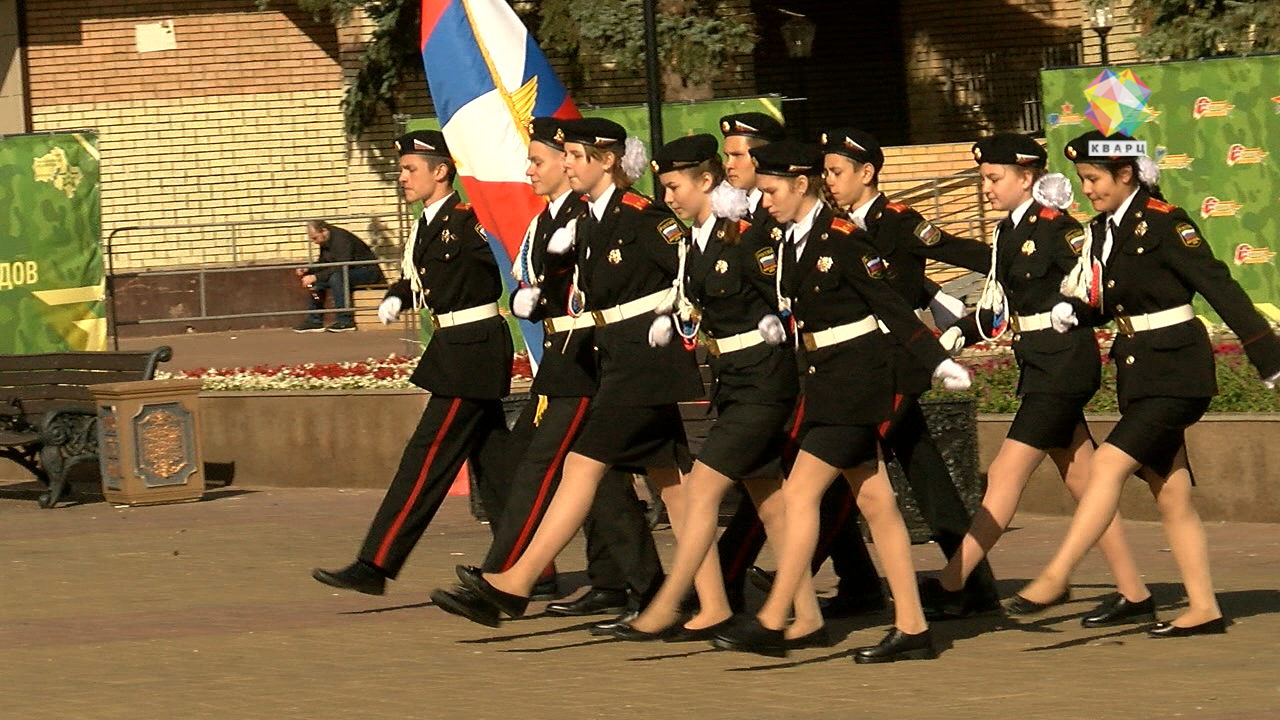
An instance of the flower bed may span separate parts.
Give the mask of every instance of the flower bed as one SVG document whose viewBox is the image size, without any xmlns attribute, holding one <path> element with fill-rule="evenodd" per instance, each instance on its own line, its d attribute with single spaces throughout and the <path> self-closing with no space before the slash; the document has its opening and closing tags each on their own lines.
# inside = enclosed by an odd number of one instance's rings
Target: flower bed
<svg viewBox="0 0 1280 720">
<path fill-rule="evenodd" d="M 362 362 L 320 363 L 308 363 L 292 366 L 272 366 L 266 365 L 218 369 L 203 368 L 172 373 L 156 372 L 156 379 L 186 378 L 202 378 L 204 391 L 287 391 L 381 389 L 401 389 L 413 387 L 409 380 L 419 358 L 395 355 L 383 359 L 370 359 Z M 532 375 L 527 353 L 518 353 L 514 358 L 512 372 L 513 380 L 529 379 Z"/>
</svg>

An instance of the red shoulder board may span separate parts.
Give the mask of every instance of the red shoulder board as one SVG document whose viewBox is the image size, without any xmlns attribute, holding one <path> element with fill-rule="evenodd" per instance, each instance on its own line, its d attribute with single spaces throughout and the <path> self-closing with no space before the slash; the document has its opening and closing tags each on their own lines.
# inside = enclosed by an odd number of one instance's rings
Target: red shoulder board
<svg viewBox="0 0 1280 720">
<path fill-rule="evenodd" d="M 1042 207 L 1038 215 L 1043 219 L 1048 220 L 1053 220 L 1057 218 L 1061 215 L 1061 212 L 1055 209 L 1048 207 Z"/>
<path fill-rule="evenodd" d="M 885 208 L 899 213 L 907 212 L 910 208 L 906 205 L 895 201 L 891 201 L 886 204 Z"/>
<path fill-rule="evenodd" d="M 739 232 L 742 233 L 746 232 L 751 226 L 750 222 L 744 219 L 740 219 L 738 222 Z"/>
<path fill-rule="evenodd" d="M 454 207 L 459 210 L 466 211 L 471 210 L 472 207 L 470 203 L 460 202 Z"/>
<path fill-rule="evenodd" d="M 622 197 L 621 202 L 637 210 L 644 210 L 651 204 L 650 200 L 636 193 L 628 191 Z"/>
<path fill-rule="evenodd" d="M 1147 202 L 1147 208 L 1153 210 L 1168 214 L 1177 208 L 1175 206 L 1161 201 L 1154 198 L 1149 198 Z"/>
<path fill-rule="evenodd" d="M 852 233 L 857 227 L 852 221 L 842 218 L 833 218 L 831 225 L 831 229 L 847 235 Z"/>
</svg>

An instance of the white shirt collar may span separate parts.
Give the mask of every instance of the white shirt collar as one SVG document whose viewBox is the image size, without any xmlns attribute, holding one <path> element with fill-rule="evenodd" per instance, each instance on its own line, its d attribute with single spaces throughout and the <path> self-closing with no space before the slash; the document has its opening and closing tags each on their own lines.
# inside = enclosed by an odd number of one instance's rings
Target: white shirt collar
<svg viewBox="0 0 1280 720">
<path fill-rule="evenodd" d="M 450 193 L 444 197 L 432 203 L 424 208 L 421 218 L 428 224 L 432 222 L 446 201 L 453 197 L 454 193 Z"/>
<path fill-rule="evenodd" d="M 1015 228 L 1020 223 L 1033 202 L 1034 202 L 1034 198 L 1029 198 L 1013 210 L 1009 216 Z"/>
<path fill-rule="evenodd" d="M 548 212 L 553 219 L 556 217 L 568 198 L 572 194 L 572 190 L 567 190 L 548 204 Z"/>
<path fill-rule="evenodd" d="M 709 214 L 707 219 L 703 224 L 693 226 L 693 238 L 700 250 L 705 251 L 715 225 L 718 218 L 713 214 Z"/>
<path fill-rule="evenodd" d="M 757 188 L 753 188 L 748 194 L 748 200 L 750 209 L 753 214 L 756 212 L 760 205 L 762 197 L 762 192 Z"/>
<path fill-rule="evenodd" d="M 871 206 L 881 195 L 878 191 L 874 196 L 862 205 L 849 213 L 850 218 L 861 230 L 867 230 L 866 218 Z"/>
<path fill-rule="evenodd" d="M 616 185 L 610 184 L 608 188 L 604 191 L 598 199 L 589 202 L 593 216 L 598 221 L 602 220 L 606 208 L 613 194 L 617 190 Z"/>
<path fill-rule="evenodd" d="M 1116 211 L 1110 214 L 1107 219 L 1114 222 L 1117 226 L 1122 223 L 1127 212 L 1134 198 L 1138 192 L 1136 188 L 1131 195 L 1123 201 Z"/>
<path fill-rule="evenodd" d="M 806 216 L 796 221 L 794 221 L 788 231 L 788 237 L 791 242 L 799 243 L 802 239 L 806 238 L 812 227 L 817 215 L 824 206 L 822 201 L 818 200 Z"/>
</svg>

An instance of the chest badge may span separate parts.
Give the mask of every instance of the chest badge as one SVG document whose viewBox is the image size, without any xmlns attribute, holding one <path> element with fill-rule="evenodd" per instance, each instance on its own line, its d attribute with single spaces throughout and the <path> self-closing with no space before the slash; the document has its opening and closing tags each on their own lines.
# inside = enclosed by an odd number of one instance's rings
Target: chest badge
<svg viewBox="0 0 1280 720">
<path fill-rule="evenodd" d="M 776 241 L 781 241 L 783 236 L 783 232 L 780 227 L 775 226 L 771 229 L 770 234 L 771 240 Z"/>
<path fill-rule="evenodd" d="M 616 248 L 610 250 L 607 256 L 607 259 L 610 264 L 617 265 L 621 263 L 622 259 L 622 253 L 620 249 Z"/>
<path fill-rule="evenodd" d="M 823 256 L 818 258 L 816 266 L 819 272 L 828 273 L 834 265 L 834 259 L 828 256 Z"/>
<path fill-rule="evenodd" d="M 1036 251 L 1036 246 L 1033 240 L 1027 239 L 1023 244 L 1021 248 L 1022 254 L 1027 255 L 1033 255 Z"/>
<path fill-rule="evenodd" d="M 443 242 L 447 243 L 451 241 L 454 237 L 453 233 L 446 227 L 441 233 L 440 237 Z"/>
<path fill-rule="evenodd" d="M 714 266 L 714 270 L 719 274 L 724 274 L 728 272 L 729 266 L 726 260 L 722 259 L 717 260 Z"/>
<path fill-rule="evenodd" d="M 1134 233 L 1135 237 L 1143 237 L 1147 233 L 1148 227 L 1147 222 L 1143 219 L 1135 228 Z"/>
</svg>

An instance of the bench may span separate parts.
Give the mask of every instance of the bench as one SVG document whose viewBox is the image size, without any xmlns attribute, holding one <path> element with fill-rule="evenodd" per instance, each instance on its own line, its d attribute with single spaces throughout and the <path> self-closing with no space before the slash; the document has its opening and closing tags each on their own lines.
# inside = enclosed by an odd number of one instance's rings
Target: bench
<svg viewBox="0 0 1280 720">
<path fill-rule="evenodd" d="M 40 508 L 52 508 L 65 497 L 69 473 L 77 464 L 98 462 L 97 411 L 89 386 L 104 383 L 153 379 L 157 364 L 171 360 L 172 352 L 167 345 L 148 352 L 70 352 L 24 355 L 0 355 L 0 457 L 9 459 L 29 470 L 48 489 L 38 497 Z"/>
</svg>

